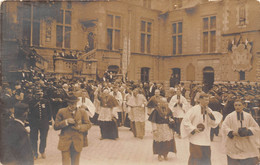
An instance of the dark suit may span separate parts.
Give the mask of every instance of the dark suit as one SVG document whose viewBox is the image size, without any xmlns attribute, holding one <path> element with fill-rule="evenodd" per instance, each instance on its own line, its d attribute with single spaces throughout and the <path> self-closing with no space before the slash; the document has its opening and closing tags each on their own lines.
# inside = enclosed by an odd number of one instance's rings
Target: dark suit
<svg viewBox="0 0 260 165">
<path fill-rule="evenodd" d="M 2 136 L 1 159 L 1 163 L 6 164 L 27 165 L 32 165 L 34 164 L 33 153 L 28 135 L 28 134 L 23 125 L 23 124 L 15 120 L 10 120 L 9 124 L 3 129 L 2 127 Z"/>
<path fill-rule="evenodd" d="M 150 85 L 148 90 L 149 92 L 149 97 L 150 99 L 153 95 L 154 96 L 156 88 L 156 86 L 154 85 L 151 87 Z"/>
<path fill-rule="evenodd" d="M 85 110 L 81 109 L 77 109 L 74 114 L 70 111 L 68 107 L 59 110 L 56 116 L 54 127 L 55 130 L 61 130 L 58 147 L 59 150 L 62 151 L 62 161 L 63 165 L 72 164 L 74 165 L 79 164 L 79 159 L 80 153 L 83 147 L 83 133 L 90 129 L 91 125 L 90 120 L 89 122 L 88 116 Z M 73 118 L 78 125 L 80 126 L 80 130 L 76 130 L 72 128 L 72 126 L 67 123 L 66 124 L 66 119 Z"/>
<path fill-rule="evenodd" d="M 49 121 L 51 120 L 51 116 L 52 116 L 50 104 L 48 100 L 44 99 L 37 100 L 35 99 L 30 102 L 29 113 L 28 117 L 30 128 L 30 137 L 35 158 L 36 157 L 38 157 L 38 132 L 40 132 L 40 145 L 39 150 L 41 154 L 45 152 L 46 144 L 47 137 L 49 128 Z"/>
</svg>

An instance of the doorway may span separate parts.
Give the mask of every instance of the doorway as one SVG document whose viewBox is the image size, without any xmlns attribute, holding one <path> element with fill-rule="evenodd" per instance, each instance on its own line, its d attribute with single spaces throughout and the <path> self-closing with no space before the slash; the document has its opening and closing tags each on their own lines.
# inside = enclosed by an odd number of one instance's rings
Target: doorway
<svg viewBox="0 0 260 165">
<path fill-rule="evenodd" d="M 213 87 L 214 81 L 214 69 L 211 67 L 205 67 L 203 70 L 203 82 L 205 89 L 204 87 L 204 92 L 206 92 L 206 93 Z"/>
</svg>

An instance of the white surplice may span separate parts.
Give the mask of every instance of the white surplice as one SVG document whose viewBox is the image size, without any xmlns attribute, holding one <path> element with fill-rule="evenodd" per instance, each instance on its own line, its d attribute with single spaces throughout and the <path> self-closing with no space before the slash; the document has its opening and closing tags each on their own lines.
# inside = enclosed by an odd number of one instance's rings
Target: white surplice
<svg viewBox="0 0 260 165">
<path fill-rule="evenodd" d="M 234 159 L 245 159 L 249 158 L 258 157 L 259 156 L 259 152 L 258 147 L 259 149 L 260 134 L 260 130 L 258 125 L 251 115 L 252 114 L 246 113 L 248 112 L 243 112 L 244 120 L 242 120 L 242 127 L 246 127 L 246 128 L 251 130 L 253 134 L 252 136 L 241 137 L 239 136 L 234 136 L 232 139 L 227 136 L 230 131 L 235 131 L 236 133 L 241 126 L 241 122 L 237 118 L 237 112 L 235 111 L 226 116 L 222 126 L 223 139 L 223 144 L 225 149 L 225 153 L 230 157 Z"/>
</svg>

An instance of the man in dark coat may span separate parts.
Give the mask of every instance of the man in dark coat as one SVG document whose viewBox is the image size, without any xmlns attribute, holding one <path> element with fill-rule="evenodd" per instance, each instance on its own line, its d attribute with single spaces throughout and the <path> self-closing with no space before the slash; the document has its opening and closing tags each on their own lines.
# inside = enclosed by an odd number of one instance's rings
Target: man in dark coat
<svg viewBox="0 0 260 165">
<path fill-rule="evenodd" d="M 59 110 L 56 116 L 54 127 L 55 130 L 61 130 L 60 136 L 59 137 L 59 141 L 58 148 L 62 153 L 62 164 L 65 165 L 70 164 L 75 165 L 79 165 L 80 154 L 84 145 L 84 138 L 83 133 L 84 133 L 90 129 L 91 125 L 87 113 L 84 109 L 78 109 L 77 107 L 77 103 L 79 100 L 77 97 L 72 94 L 68 96 L 68 99 L 66 99 L 68 106 Z"/>
<path fill-rule="evenodd" d="M 40 132 L 40 145 L 39 150 L 41 155 L 45 160 L 46 156 L 45 151 L 47 138 L 49 127 L 49 122 L 51 122 L 51 115 L 52 117 L 51 109 L 49 101 L 43 98 L 43 93 L 41 90 L 37 91 L 35 99 L 32 100 L 29 105 L 30 105 L 29 116 L 28 116 L 30 128 L 30 138 L 32 145 L 32 146 L 34 153 L 34 158 L 37 159 L 38 157 L 38 132 Z"/>
<path fill-rule="evenodd" d="M 2 134 L 1 159 L 1 163 L 5 165 L 6 164 L 15 164 L 28 165 L 32 165 L 34 164 L 33 153 L 28 135 L 28 133 L 24 127 L 24 123 L 23 121 L 27 118 L 28 110 L 28 105 L 23 103 L 18 103 L 16 104 L 15 105 L 14 116 L 15 118 L 9 121 L 9 124 L 3 129 L 2 130 Z"/>
<path fill-rule="evenodd" d="M 218 101 L 218 97 L 214 96 L 217 95 L 213 92 L 209 92 L 209 96 L 210 96 L 208 107 L 212 109 L 214 111 L 220 112 L 221 114 L 223 107 L 223 106 L 220 101 L 219 99 Z M 213 141 L 214 135 L 214 133 L 217 137 L 219 133 L 219 126 L 215 127 L 217 128 L 211 128 L 210 137 L 211 141 Z"/>
</svg>

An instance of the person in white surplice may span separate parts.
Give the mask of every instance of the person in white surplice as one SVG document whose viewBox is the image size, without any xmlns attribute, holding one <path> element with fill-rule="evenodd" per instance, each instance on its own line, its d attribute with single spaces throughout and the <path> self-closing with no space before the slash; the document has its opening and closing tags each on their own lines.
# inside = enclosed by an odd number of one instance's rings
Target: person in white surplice
<svg viewBox="0 0 260 165">
<path fill-rule="evenodd" d="M 226 117 L 223 123 L 222 129 L 223 133 L 223 143 L 225 147 L 225 151 L 227 155 L 227 159 L 228 165 L 256 165 L 258 161 L 259 152 L 258 147 L 259 149 L 259 143 L 260 139 L 259 138 L 260 133 L 259 135 L 260 130 L 258 125 L 251 115 L 251 114 L 248 113 L 243 111 L 244 105 L 242 101 L 243 100 L 236 99 L 234 102 L 234 106 L 235 110 Z"/>
<path fill-rule="evenodd" d="M 191 108 L 185 115 L 182 121 L 181 126 L 181 137 L 183 138 L 188 137 L 190 142 L 190 155 L 188 163 L 188 165 L 211 165 L 211 151 L 210 147 L 211 143 L 210 138 L 210 129 L 218 126 L 222 119 L 222 115 L 219 112 L 213 111 L 208 107 L 209 100 L 209 96 L 207 94 L 203 93 L 199 95 L 199 104 Z"/>
</svg>

